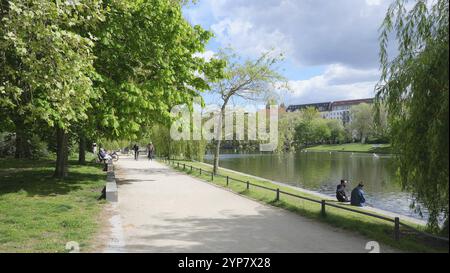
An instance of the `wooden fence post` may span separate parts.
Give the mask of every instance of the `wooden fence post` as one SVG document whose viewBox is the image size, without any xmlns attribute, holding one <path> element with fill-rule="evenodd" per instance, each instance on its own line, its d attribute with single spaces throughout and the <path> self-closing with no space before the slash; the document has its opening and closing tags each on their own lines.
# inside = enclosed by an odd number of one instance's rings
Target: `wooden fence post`
<svg viewBox="0 0 450 273">
<path fill-rule="evenodd" d="M 214 174 L 215 173 L 211 172 L 211 181 L 214 181 Z"/>
<path fill-rule="evenodd" d="M 249 189 L 250 184 L 248 180 L 246 183 L 246 187 L 248 191 Z"/>
<path fill-rule="evenodd" d="M 326 202 L 325 200 L 321 200 L 321 214 L 324 218 L 326 215 Z"/>
<path fill-rule="evenodd" d="M 228 188 L 229 184 L 229 176 L 226 176 L 226 185 Z"/>
<path fill-rule="evenodd" d="M 202 169 L 201 168 L 199 169 L 200 175 L 202 175 Z"/>
<path fill-rule="evenodd" d="M 400 221 L 399 217 L 395 217 L 394 226 L 394 239 L 397 241 L 401 240 L 400 239 Z"/>
<path fill-rule="evenodd" d="M 276 190 L 276 200 L 274 201 L 279 201 L 280 199 L 280 191 L 278 187 Z"/>
<path fill-rule="evenodd" d="M 185 163 L 183 163 L 183 172 L 185 169 Z"/>
</svg>

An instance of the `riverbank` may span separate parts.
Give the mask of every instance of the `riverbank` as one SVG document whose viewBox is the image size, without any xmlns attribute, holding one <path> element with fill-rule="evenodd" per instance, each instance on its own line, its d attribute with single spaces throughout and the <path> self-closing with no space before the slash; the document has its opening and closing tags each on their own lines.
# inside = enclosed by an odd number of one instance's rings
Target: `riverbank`
<svg viewBox="0 0 450 273">
<path fill-rule="evenodd" d="M 334 198 L 328 195 L 294 186 L 279 182 L 264 178 L 244 173 L 222 167 L 220 168 L 228 172 L 237 174 L 237 175 L 245 177 L 250 177 L 261 181 L 265 181 L 276 185 L 284 187 L 288 187 L 294 190 L 301 192 L 310 196 L 315 197 L 314 199 L 321 200 L 330 200 L 330 198 Z M 360 209 L 380 215 L 392 218 L 398 217 L 405 221 L 416 225 L 420 227 L 426 227 L 426 221 L 414 218 L 396 213 L 376 208 L 368 206 L 366 206 Z M 199 162 L 200 163 L 211 168 L 213 166 L 207 163 Z"/>
<path fill-rule="evenodd" d="M 97 200 L 105 183 L 105 175 L 100 164 L 89 163 L 84 166 L 78 165 L 75 160 L 70 162 L 69 174 L 68 178 L 61 180 L 52 177 L 54 169 L 54 161 L 49 159 L 45 160 L 32 160 L 0 159 L 0 252 L 68 252 L 65 248 L 67 242 L 73 241 L 78 242 L 82 252 L 89 251 L 92 241 L 99 229 L 98 217 L 105 203 Z"/>
<path fill-rule="evenodd" d="M 335 152 L 346 152 L 365 153 L 388 154 L 392 153 L 390 144 L 370 144 L 352 143 L 347 144 L 329 144 L 319 145 L 311 147 L 304 149 L 306 151 L 314 151 Z"/>
<path fill-rule="evenodd" d="M 239 194 L 261 202 L 292 211 L 301 215 L 322 221 L 334 226 L 355 232 L 391 246 L 405 251 L 418 252 L 447 252 L 448 248 L 439 246 L 404 230 L 403 229 L 401 241 L 395 241 L 393 235 L 393 224 L 379 219 L 331 207 L 327 207 L 327 217 L 322 217 L 320 213 L 321 205 L 315 203 L 284 195 L 276 202 L 274 192 L 254 187 L 252 187 L 248 191 L 244 183 L 233 182 L 231 179 L 227 188 Z M 302 196 L 316 200 L 321 200 L 316 195 L 295 189 L 285 185 L 281 185 L 233 171 L 221 169 L 218 173 L 222 176 L 216 176 L 212 182 L 210 173 L 200 173 L 194 169 L 191 173 L 190 168 L 187 168 L 183 171 L 191 175 L 213 183 L 219 186 L 226 187 L 226 180 L 223 176 L 228 176 L 255 184 L 261 186 L 273 189 L 279 188 L 282 191 Z M 211 172 L 211 166 L 198 162 L 190 162 L 180 161 L 180 168 L 177 170 L 183 170 L 182 163 L 186 163 Z M 423 226 L 408 222 L 411 225 L 419 229 L 424 229 Z"/>
</svg>

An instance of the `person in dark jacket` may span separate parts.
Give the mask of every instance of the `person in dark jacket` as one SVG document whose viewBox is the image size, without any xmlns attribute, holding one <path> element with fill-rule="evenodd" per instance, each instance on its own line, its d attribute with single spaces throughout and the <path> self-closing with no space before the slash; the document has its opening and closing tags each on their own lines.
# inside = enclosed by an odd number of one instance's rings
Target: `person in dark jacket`
<svg viewBox="0 0 450 273">
<path fill-rule="evenodd" d="M 339 202 L 349 202 L 348 198 L 346 194 L 345 188 L 346 188 L 347 181 L 345 180 L 341 180 L 339 185 L 337 186 L 336 193 L 336 197 Z"/>
<path fill-rule="evenodd" d="M 139 146 L 136 144 L 135 143 L 132 149 L 134 152 L 134 159 L 137 160 L 138 160 L 139 154 Z"/>
<path fill-rule="evenodd" d="M 366 202 L 364 195 L 363 186 L 364 186 L 362 182 L 360 182 L 357 187 L 354 188 L 351 193 L 351 205 L 360 207 L 364 206 L 365 200 Z"/>
<path fill-rule="evenodd" d="M 152 158 L 153 160 L 154 154 L 155 149 L 153 144 L 152 143 L 151 141 L 147 146 L 148 156 L 148 158 L 151 162 Z"/>
</svg>

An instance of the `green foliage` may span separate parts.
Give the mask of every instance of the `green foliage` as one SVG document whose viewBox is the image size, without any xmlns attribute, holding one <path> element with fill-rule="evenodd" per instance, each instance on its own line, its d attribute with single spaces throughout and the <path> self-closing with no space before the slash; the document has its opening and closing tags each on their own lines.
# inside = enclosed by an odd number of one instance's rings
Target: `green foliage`
<svg viewBox="0 0 450 273">
<path fill-rule="evenodd" d="M 91 76 L 94 72 L 93 63 L 94 56 L 92 51 L 94 39 L 85 32 L 83 36 L 78 30 L 95 23 L 102 18 L 100 1 L 85 1 L 81 4 L 72 4 L 62 1 L 28 0 L 16 0 L 12 1 L 1 1 L 1 11 L 2 17 L 0 31 L 0 82 L 0 109 L 7 114 L 7 119 L 15 119 L 16 115 L 23 116 L 28 123 L 37 119 L 46 121 L 50 126 L 58 126 L 66 129 L 71 123 L 87 118 L 86 112 L 90 105 L 85 102 L 95 96 L 92 87 Z"/>
<path fill-rule="evenodd" d="M 330 142 L 335 143 L 342 143 L 345 141 L 346 137 L 345 129 L 341 121 L 339 120 L 333 119 L 329 119 L 331 120 L 327 120 L 327 127 L 329 128 L 330 132 Z"/>
<path fill-rule="evenodd" d="M 304 146 L 308 147 L 310 145 L 320 143 L 331 143 L 340 142 L 345 139 L 345 132 L 343 124 L 340 120 L 331 120 L 323 119 L 315 108 L 310 107 L 300 111 L 300 112 L 295 114 L 300 117 L 295 125 L 295 131 L 294 135 L 295 141 L 298 146 Z"/>
<path fill-rule="evenodd" d="M 366 139 L 373 134 L 374 130 L 374 115 L 373 106 L 365 103 L 364 103 L 351 107 L 350 112 L 351 118 L 351 122 L 350 127 L 357 136 L 361 143 L 365 143 Z"/>
<path fill-rule="evenodd" d="M 297 113 L 285 112 L 280 114 L 279 119 L 278 133 L 279 131 L 278 151 L 295 151 L 295 127 L 300 121 L 301 117 Z"/>
<path fill-rule="evenodd" d="M 195 53 L 204 51 L 205 44 L 213 34 L 197 26 L 191 26 L 182 16 L 180 4 L 170 0 L 132 1 L 126 2 L 113 0 L 108 2 L 106 19 L 96 32 L 99 41 L 95 47 L 96 62 L 95 67 L 100 76 L 95 79 L 95 85 L 102 95 L 100 99 L 95 101 L 95 111 L 92 115 L 94 123 L 92 127 L 98 129 L 109 137 L 122 138 L 126 137 L 137 138 L 140 130 L 153 122 L 166 123 L 171 119 L 169 115 L 171 107 L 180 104 L 190 104 L 194 96 L 210 87 L 201 75 L 206 75 L 212 82 L 220 73 L 221 63 L 216 61 L 207 62 L 202 58 L 196 57 Z"/>
<path fill-rule="evenodd" d="M 246 59 L 244 60 L 230 49 L 221 51 L 216 55 L 217 59 L 224 61 L 226 64 L 224 71 L 223 79 L 212 83 L 211 92 L 220 96 L 222 102 L 220 106 L 226 106 L 230 99 L 234 97 L 238 97 L 245 100 L 259 100 L 268 101 L 273 99 L 275 89 L 281 89 L 287 85 L 286 80 L 282 75 L 277 72 L 278 68 L 277 65 L 282 59 L 282 55 L 274 55 L 272 51 L 264 53 L 257 59 Z"/>
<path fill-rule="evenodd" d="M 448 220 L 449 210 L 449 82 L 449 0 L 425 1 L 415 1 L 411 8 L 407 8 L 411 1 L 398 0 L 390 6 L 383 24 L 380 37 L 382 76 L 377 89 L 377 97 L 379 101 L 386 103 L 389 113 L 389 121 L 392 131 L 391 135 L 393 148 L 398 155 L 399 173 L 403 187 L 413 192 L 416 201 L 413 205 L 420 211 L 422 203 L 430 212 L 429 225 L 431 229 L 437 229 L 440 215 Z M 398 51 L 396 56 L 392 57 L 388 55 L 389 38 L 393 31 L 398 45 Z"/>
<path fill-rule="evenodd" d="M 76 134 L 77 139 L 95 139 L 99 137 L 110 139 L 138 139 L 143 129 L 156 122 L 167 125 L 170 121 L 169 110 L 176 104 L 192 104 L 192 98 L 210 88 L 206 80 L 213 82 L 222 76 L 223 60 L 207 61 L 196 54 L 205 50 L 205 46 L 212 34 L 198 26 L 192 26 L 183 18 L 181 6 L 189 1 L 168 0 L 131 1 L 110 0 L 50 1 L 40 0 L 0 0 L 0 53 L 0 130 L 17 132 L 20 154 L 30 156 L 28 144 L 34 129 L 61 128 L 68 134 Z M 62 146 L 58 150 L 64 149 L 64 134 L 60 134 Z M 63 158 L 64 152 L 57 159 L 64 166 Z"/>
<path fill-rule="evenodd" d="M 277 72 L 278 68 L 277 65 L 282 59 L 282 55 L 273 56 L 273 52 L 269 52 L 263 53 L 257 60 L 249 59 L 243 60 L 236 54 L 230 50 L 227 51 L 223 50 L 216 55 L 217 59 L 223 61 L 226 65 L 223 70 L 223 79 L 211 83 L 211 93 L 220 98 L 220 117 L 215 141 L 214 164 L 214 173 L 217 173 L 219 166 L 219 158 L 221 143 L 223 137 L 222 128 L 223 120 L 225 116 L 225 110 L 231 99 L 239 99 L 245 102 L 262 100 L 267 101 L 273 100 L 275 90 L 288 86 L 286 80 L 282 75 Z"/>
</svg>

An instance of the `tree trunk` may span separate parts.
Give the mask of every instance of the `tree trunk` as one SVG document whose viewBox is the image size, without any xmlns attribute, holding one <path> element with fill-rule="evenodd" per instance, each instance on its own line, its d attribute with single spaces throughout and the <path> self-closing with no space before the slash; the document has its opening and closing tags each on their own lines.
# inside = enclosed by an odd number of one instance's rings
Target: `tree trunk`
<svg viewBox="0 0 450 273">
<path fill-rule="evenodd" d="M 15 142 L 15 158 L 30 158 L 31 156 L 31 148 L 29 142 L 29 132 L 27 132 L 27 129 L 24 123 L 24 119 L 20 117 L 19 117 L 14 120 L 15 126 L 15 131 L 16 135 Z"/>
<path fill-rule="evenodd" d="M 225 113 L 225 104 L 221 109 L 219 122 L 218 123 L 218 129 L 216 137 L 216 143 L 214 155 L 213 166 L 213 173 L 216 175 L 218 171 L 219 166 L 220 148 L 221 141 L 222 135 L 222 123 Z"/>
<path fill-rule="evenodd" d="M 67 177 L 68 172 L 67 172 L 68 150 L 68 140 L 66 132 L 61 128 L 57 128 L 57 153 L 56 151 L 57 156 L 55 170 L 54 177 L 57 178 L 63 178 Z"/>
<path fill-rule="evenodd" d="M 219 166 L 220 147 L 221 141 L 221 140 L 217 138 L 216 143 L 214 155 L 213 168 L 213 173 L 216 174 L 217 174 Z"/>
<path fill-rule="evenodd" d="M 86 163 L 86 139 L 84 135 L 81 135 L 79 138 L 79 152 L 78 163 L 81 165 L 85 165 Z"/>
</svg>

